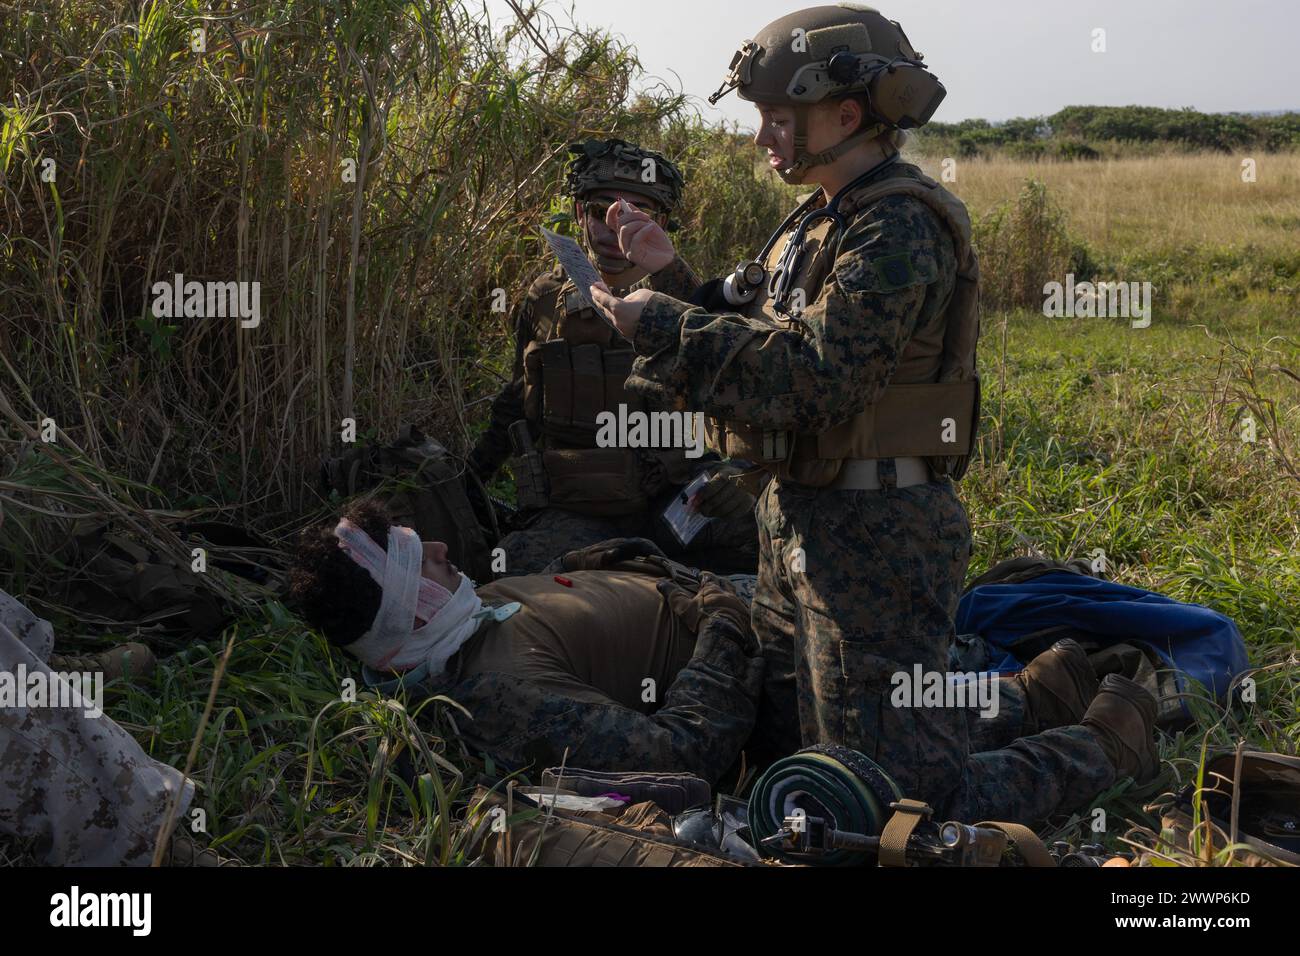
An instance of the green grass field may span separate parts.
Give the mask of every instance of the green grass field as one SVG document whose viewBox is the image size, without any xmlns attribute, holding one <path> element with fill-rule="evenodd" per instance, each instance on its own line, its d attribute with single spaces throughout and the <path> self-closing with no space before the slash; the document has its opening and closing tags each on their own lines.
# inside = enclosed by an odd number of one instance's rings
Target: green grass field
<svg viewBox="0 0 1300 956">
<path fill-rule="evenodd" d="M 167 51 L 184 44 L 185 22 L 154 15 L 136 31 L 115 31 L 112 5 L 77 0 L 85 15 L 9 16 L 0 33 L 44 52 L 49 101 L 4 107 L 0 160 L 8 172 L 0 278 L 16 304 L 0 326 L 2 396 L 17 410 L 0 423 L 0 495 L 6 506 L 0 584 L 40 596 L 48 561 L 46 519 L 123 501 L 171 515 L 200 509 L 254 525 L 282 547 L 320 507 L 303 478 L 333 439 L 333 422 L 354 404 L 365 436 L 386 436 L 402 417 L 448 431 L 454 448 L 483 423 L 484 401 L 510 362 L 506 316 L 485 314 L 486 291 L 500 284 L 516 296 L 542 264 L 529 229 L 563 205 L 554 199 L 562 141 L 600 127 L 659 144 L 688 169 L 682 249 L 711 275 L 759 245 L 790 196 L 723 132 L 676 121 L 672 101 L 631 103 L 632 53 L 597 36 L 572 34 L 538 73 L 500 57 L 456 19 L 458 43 L 433 86 L 412 85 L 424 64 L 419 43 L 401 46 L 341 9 L 342 37 L 325 67 L 341 98 L 322 113 L 318 76 L 293 57 L 270 55 L 275 31 L 250 31 L 238 60 L 223 38 L 200 67 Z M 1234 714 L 1195 700 L 1196 725 L 1162 745 L 1171 783 L 1195 779 L 1203 748 L 1248 743 L 1294 754 L 1300 747 L 1300 377 L 1300 161 L 1294 153 L 1260 157 L 1258 189 L 1240 183 L 1237 158 L 1213 154 L 1071 163 L 962 160 L 954 187 L 977 219 L 990 307 L 984 315 L 982 453 L 961 487 L 976 534 L 972 576 L 1005 557 L 1034 552 L 1062 559 L 1104 552 L 1114 578 L 1229 614 L 1248 640 L 1258 700 Z M 484 765 L 459 742 L 454 702 L 382 700 L 347 686 L 360 675 L 275 601 L 255 599 L 221 641 L 194 644 L 163 660 L 149 687 L 123 690 L 107 708 L 158 759 L 191 772 L 217 848 L 247 863 L 353 865 L 465 863 L 467 797 Z M 276 276 L 266 335 L 255 348 L 221 332 L 148 328 L 131 297 L 148 264 L 160 270 Z M 1153 282 L 1158 289 L 1151 327 L 1133 330 L 1125 319 L 1047 319 L 1036 309 L 1037 288 L 1074 266 L 1094 278 Z M 354 42 L 376 61 L 392 55 L 384 152 L 373 161 L 365 204 L 321 173 L 381 135 L 360 120 L 365 93 L 344 47 Z M 52 411 L 85 455 L 60 447 L 87 485 L 48 457 L 15 458 L 37 409 Z M 1113 845 L 1132 824 L 1156 824 L 1141 808 L 1151 795 L 1121 786 L 1101 799 Z M 39 601 L 66 651 L 97 648 L 130 634 L 81 637 L 89 628 Z M 36 160 L 62 136 L 61 155 L 84 157 L 52 190 L 38 180 Z M 86 112 L 101 138 L 83 144 L 55 108 Z M 375 4 L 395 36 L 408 29 L 400 4 Z M 322 44 L 326 23 L 308 15 L 292 28 Z M 0 79 L 16 90 L 31 79 L 8 74 L 18 56 L 4 59 Z M 212 207 L 245 211 L 250 221 L 209 216 Z M 1077 838 L 1083 813 L 1052 831 Z M 100 58 L 74 70 L 68 64 L 92 47 Z M 0 847 L 0 860 L 23 860 L 23 847 Z M 509 147 L 513 168 L 486 161 Z M 230 115 L 191 105 L 227 102 Z M 943 156 L 921 156 L 935 173 Z"/>
<path fill-rule="evenodd" d="M 1300 368 L 1292 304 L 1274 295 L 1239 300 L 1211 299 L 1177 317 L 1158 306 L 1150 329 L 1133 329 L 1122 319 L 1051 319 L 1027 311 L 986 315 L 982 352 L 985 454 L 961 487 L 976 530 L 972 576 L 1001 558 L 1032 551 L 1065 559 L 1103 550 L 1116 580 L 1215 608 L 1237 621 L 1260 673 L 1258 702 L 1243 713 L 1225 714 L 1209 702 L 1195 702 L 1199 723 L 1162 748 L 1171 773 L 1183 782 L 1194 777 L 1203 745 L 1230 748 L 1239 737 L 1266 748 L 1294 752 L 1299 731 L 1295 611 L 1300 605 L 1300 482 L 1283 471 L 1260 420 L 1255 443 L 1242 440 L 1243 400 L 1232 397 L 1249 362 L 1260 390 L 1276 402 L 1283 439 L 1297 434 L 1297 383 L 1262 367 Z M 339 700 L 349 665 L 275 606 L 262 618 L 241 623 L 195 766 L 211 831 L 226 850 L 247 861 L 335 863 L 457 862 L 461 859 L 463 799 L 481 765 L 457 744 L 451 704 L 380 701 L 363 692 L 355 704 Z M 128 696 L 112 711 L 162 760 L 182 765 L 197 727 L 220 648 L 197 646 L 163 663 L 155 688 Z M 1117 819 L 1152 824 L 1139 810 L 1145 796 L 1120 789 L 1098 803 Z M 421 786 L 411 790 L 393 769 L 403 752 L 412 760 Z M 1112 822 L 1112 840 L 1125 829 Z"/>
</svg>

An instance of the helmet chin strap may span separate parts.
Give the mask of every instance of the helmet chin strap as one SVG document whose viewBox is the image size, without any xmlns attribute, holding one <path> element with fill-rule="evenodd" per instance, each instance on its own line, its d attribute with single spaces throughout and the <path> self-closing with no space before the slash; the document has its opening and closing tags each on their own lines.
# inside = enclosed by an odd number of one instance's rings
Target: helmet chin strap
<svg viewBox="0 0 1300 956">
<path fill-rule="evenodd" d="M 885 123 L 877 123 L 850 136 L 836 145 L 816 153 L 809 153 L 807 149 L 807 124 L 808 106 L 795 108 L 795 118 L 793 144 L 795 152 L 795 161 L 790 165 L 778 170 L 778 174 L 786 184 L 799 185 L 804 183 L 810 171 L 817 166 L 829 164 L 858 145 L 870 141 L 889 129 Z"/>
</svg>

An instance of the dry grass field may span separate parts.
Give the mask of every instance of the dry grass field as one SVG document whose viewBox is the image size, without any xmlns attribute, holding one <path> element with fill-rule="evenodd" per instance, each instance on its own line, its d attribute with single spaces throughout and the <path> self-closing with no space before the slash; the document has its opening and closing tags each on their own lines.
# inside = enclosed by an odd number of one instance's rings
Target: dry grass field
<svg viewBox="0 0 1300 956">
<path fill-rule="evenodd" d="M 1081 238 L 1102 251 L 1174 251 L 1191 246 L 1243 246 L 1295 255 L 1300 247 L 1300 152 L 1255 156 L 1255 182 L 1243 182 L 1242 155 L 1172 153 L 1166 156 L 1074 162 L 1028 162 L 1003 158 L 956 160 L 956 180 L 948 185 L 977 216 L 1017 192 L 1025 178 L 1041 180 L 1069 215 Z M 931 175 L 940 176 L 941 159 L 919 156 L 919 164 Z"/>
</svg>

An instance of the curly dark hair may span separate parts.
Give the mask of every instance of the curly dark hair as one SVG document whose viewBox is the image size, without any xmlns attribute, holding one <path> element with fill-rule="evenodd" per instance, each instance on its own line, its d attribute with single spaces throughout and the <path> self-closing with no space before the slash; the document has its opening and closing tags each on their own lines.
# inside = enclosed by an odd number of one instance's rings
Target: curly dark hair
<svg viewBox="0 0 1300 956">
<path fill-rule="evenodd" d="M 301 616 L 335 645 L 346 645 L 360 638 L 370 627 L 379 610 L 382 598 L 382 588 L 339 547 L 339 540 L 333 532 L 337 519 L 306 528 L 300 536 L 297 551 L 290 573 L 290 602 Z M 386 550 L 391 519 L 385 508 L 373 500 L 362 500 L 348 506 L 342 514 L 363 530 Z"/>
</svg>

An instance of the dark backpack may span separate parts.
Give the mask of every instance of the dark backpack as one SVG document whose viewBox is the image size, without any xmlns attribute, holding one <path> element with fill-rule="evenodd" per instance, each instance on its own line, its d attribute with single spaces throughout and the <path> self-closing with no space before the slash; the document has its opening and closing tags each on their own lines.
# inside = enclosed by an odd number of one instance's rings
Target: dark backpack
<svg viewBox="0 0 1300 956">
<path fill-rule="evenodd" d="M 477 582 L 492 579 L 490 548 L 499 537 L 500 529 L 485 490 L 478 478 L 440 443 L 423 435 L 414 425 L 401 425 L 397 440 L 390 444 L 363 446 L 322 462 L 321 479 L 326 492 L 334 491 L 346 499 L 366 492 L 388 509 L 392 522 L 415 529 L 422 541 L 442 541 L 448 545 L 449 559 Z M 481 503 L 477 510 L 471 502 L 471 496 Z"/>
<path fill-rule="evenodd" d="M 1234 853 L 1237 863 L 1249 866 L 1300 866 L 1300 757 L 1267 752 L 1243 751 L 1239 772 L 1236 753 L 1224 753 L 1207 761 L 1204 767 L 1201 814 L 1196 813 L 1197 788 L 1194 780 L 1185 785 L 1162 815 L 1162 841 L 1186 853 L 1191 853 L 1191 832 L 1199 824 L 1212 849 L 1221 850 L 1230 845 L 1235 817 L 1238 848 Z M 1240 793 L 1234 795 L 1234 785 L 1239 785 Z"/>
<path fill-rule="evenodd" d="M 82 522 L 73 531 L 70 550 L 65 559 L 70 571 L 62 598 L 69 607 L 88 617 L 87 624 L 98 623 L 91 618 L 118 625 L 127 624 L 146 627 L 165 637 L 203 640 L 217 635 L 231 616 L 231 609 L 200 581 L 188 562 L 169 557 L 102 522 Z M 207 545 L 195 535 L 182 535 L 192 543 Z"/>
</svg>

